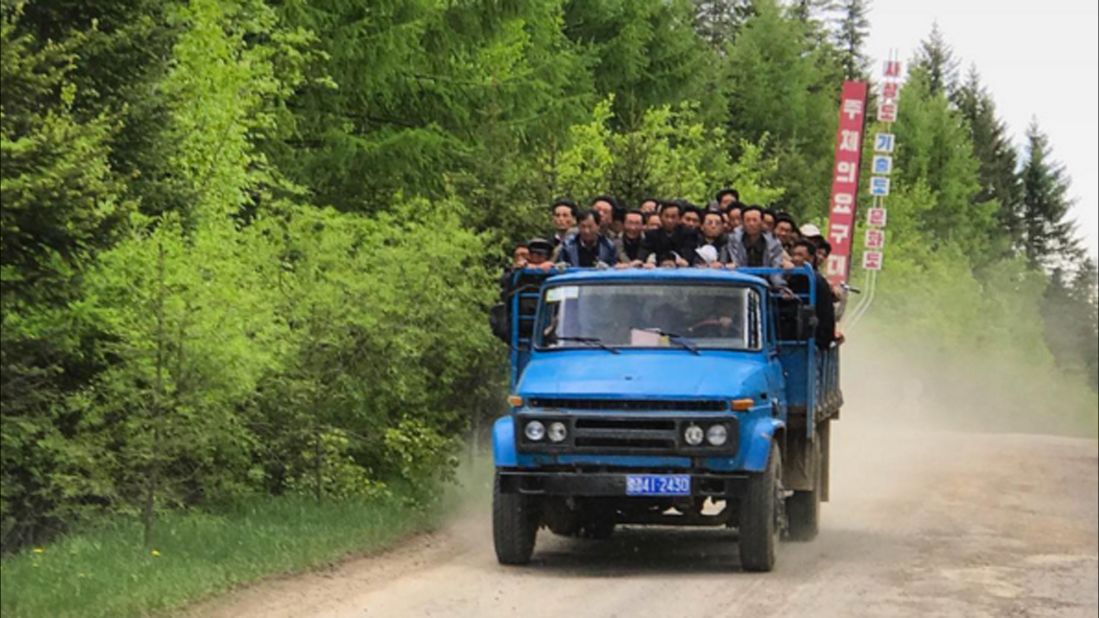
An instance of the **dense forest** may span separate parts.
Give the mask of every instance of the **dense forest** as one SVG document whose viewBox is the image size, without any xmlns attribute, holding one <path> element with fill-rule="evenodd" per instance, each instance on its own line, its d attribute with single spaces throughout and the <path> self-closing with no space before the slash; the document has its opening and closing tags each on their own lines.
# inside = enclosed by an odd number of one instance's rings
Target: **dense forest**
<svg viewBox="0 0 1099 618">
<path fill-rule="evenodd" d="M 868 1 L 684 0 L 492 0 L 457 2 L 418 0 L 2 0 L 2 114 L 0 118 L 2 307 L 2 544 L 14 550 L 107 513 L 152 518 L 157 509 L 213 506 L 245 496 L 297 492 L 332 497 L 385 492 L 397 482 L 424 489 L 421 506 L 453 469 L 457 443 L 503 408 L 505 352 L 488 331 L 486 312 L 511 242 L 549 231 L 549 202 L 561 194 L 583 201 L 607 192 L 632 205 L 649 195 L 705 202 L 721 186 L 736 186 L 746 202 L 769 204 L 824 225 L 839 93 L 843 78 L 875 79 L 878 64 L 865 56 Z M 1097 378 L 1096 272 L 1067 217 L 1072 191 L 1052 147 L 1036 123 L 1016 145 L 974 67 L 966 69 L 935 30 L 909 62 L 901 95 L 885 269 L 865 336 L 902 349 L 916 343 L 950 357 L 960 371 L 975 363 L 1024 391 L 998 393 L 1008 405 L 1042 407 L 1051 431 L 1065 430 L 1068 416 L 1094 415 Z"/>
</svg>

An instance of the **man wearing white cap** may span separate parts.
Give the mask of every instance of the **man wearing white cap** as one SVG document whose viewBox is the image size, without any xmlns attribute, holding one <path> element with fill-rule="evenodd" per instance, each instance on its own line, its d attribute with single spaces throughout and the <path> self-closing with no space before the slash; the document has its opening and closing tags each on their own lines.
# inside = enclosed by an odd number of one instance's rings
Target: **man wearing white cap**
<svg viewBox="0 0 1099 618">
<path fill-rule="evenodd" d="M 695 266 L 721 267 L 723 263 L 729 261 L 726 248 L 727 238 L 724 233 L 724 216 L 719 210 L 709 210 L 704 212 L 700 232 L 699 246 L 695 250 L 695 254 L 691 258 L 691 264 Z M 701 252 L 708 247 L 713 251 Z"/>
<path fill-rule="evenodd" d="M 809 240 L 812 242 L 817 243 L 817 239 L 823 238 L 823 235 L 818 227 L 811 223 L 805 223 L 799 228 L 799 232 L 802 238 Z"/>
</svg>

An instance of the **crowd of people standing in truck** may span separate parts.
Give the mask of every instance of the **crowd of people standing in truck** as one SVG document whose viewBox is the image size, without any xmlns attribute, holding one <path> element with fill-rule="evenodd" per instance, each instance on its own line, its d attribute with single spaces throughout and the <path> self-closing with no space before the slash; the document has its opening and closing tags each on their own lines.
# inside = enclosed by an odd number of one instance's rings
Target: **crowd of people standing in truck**
<svg viewBox="0 0 1099 618">
<path fill-rule="evenodd" d="M 817 280 L 816 314 L 820 325 L 816 330 L 817 343 L 825 348 L 841 337 L 834 332 L 836 311 L 846 292 L 842 287 L 831 287 L 818 270 L 831 252 L 831 246 L 816 226 L 810 223 L 799 226 L 789 213 L 743 203 L 737 190 L 728 188 L 719 191 L 705 208 L 683 200 L 643 199 L 637 208 L 627 208 L 610 195 L 596 196 L 585 209 L 566 197 L 551 203 L 553 234 L 546 237 L 536 237 L 515 246 L 512 263 L 502 282 L 507 287 L 511 272 L 517 269 L 608 268 L 720 268 L 759 267 L 782 268 L 811 267 Z M 804 276 L 793 275 L 776 283 L 790 296 L 805 292 L 808 285 Z"/>
</svg>

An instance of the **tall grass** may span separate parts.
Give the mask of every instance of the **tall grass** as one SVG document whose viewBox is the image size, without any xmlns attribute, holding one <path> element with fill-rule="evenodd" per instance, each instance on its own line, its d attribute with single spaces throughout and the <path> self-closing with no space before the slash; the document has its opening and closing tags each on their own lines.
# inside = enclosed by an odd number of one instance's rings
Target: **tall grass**
<svg viewBox="0 0 1099 618">
<path fill-rule="evenodd" d="M 74 533 L 48 546 L 28 550 L 0 561 L 1 605 L 3 616 L 100 616 L 123 617 L 176 608 L 270 574 L 302 571 L 353 553 L 380 549 L 401 537 L 438 523 L 441 509 L 416 509 L 400 491 L 390 497 L 317 502 L 307 497 L 292 496 L 259 498 L 213 512 L 188 511 L 163 514 L 158 521 L 155 550 L 143 548 L 140 524 L 133 520 L 117 521 Z"/>
</svg>

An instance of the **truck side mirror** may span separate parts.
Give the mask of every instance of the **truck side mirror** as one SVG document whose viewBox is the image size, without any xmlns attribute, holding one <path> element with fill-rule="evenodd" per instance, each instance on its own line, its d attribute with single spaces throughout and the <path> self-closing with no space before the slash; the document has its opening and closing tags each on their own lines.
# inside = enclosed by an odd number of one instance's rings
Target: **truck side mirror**
<svg viewBox="0 0 1099 618">
<path fill-rule="evenodd" d="M 818 319 L 815 313 L 815 308 L 807 305 L 800 305 L 798 308 L 797 321 L 797 338 L 800 340 L 805 340 L 814 336 L 816 327 L 818 323 Z"/>
<path fill-rule="evenodd" d="M 510 335 L 508 325 L 507 305 L 503 303 L 494 304 L 490 309 L 489 318 L 490 327 L 494 336 L 495 336 L 506 344 L 510 344 Z"/>
</svg>

